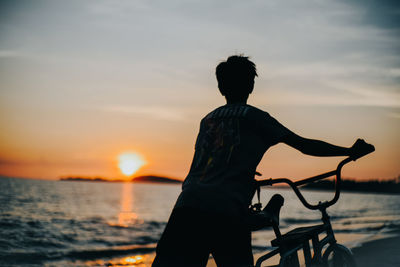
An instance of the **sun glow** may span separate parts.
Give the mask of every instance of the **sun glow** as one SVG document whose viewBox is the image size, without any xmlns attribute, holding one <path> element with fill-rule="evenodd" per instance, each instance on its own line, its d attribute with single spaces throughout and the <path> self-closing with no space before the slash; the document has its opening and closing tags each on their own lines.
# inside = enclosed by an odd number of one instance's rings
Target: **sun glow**
<svg viewBox="0 0 400 267">
<path fill-rule="evenodd" d="M 145 161 L 140 155 L 134 152 L 129 152 L 121 154 L 118 157 L 118 165 L 122 173 L 127 176 L 130 176 L 137 172 L 146 162 Z"/>
</svg>

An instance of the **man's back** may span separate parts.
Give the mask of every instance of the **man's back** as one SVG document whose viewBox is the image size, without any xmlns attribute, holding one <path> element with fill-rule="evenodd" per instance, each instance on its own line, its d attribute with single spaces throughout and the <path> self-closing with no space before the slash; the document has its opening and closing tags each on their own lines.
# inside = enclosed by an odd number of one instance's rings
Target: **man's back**
<svg viewBox="0 0 400 267">
<path fill-rule="evenodd" d="M 254 176 L 257 166 L 266 150 L 271 146 L 279 142 L 289 131 L 267 113 L 249 105 L 243 104 L 229 104 L 218 108 L 210 113 L 201 121 L 200 130 L 197 138 L 194 157 L 190 171 L 183 184 L 183 191 L 177 202 L 176 207 L 192 207 L 233 216 L 242 216 L 249 204 L 254 193 Z"/>
</svg>

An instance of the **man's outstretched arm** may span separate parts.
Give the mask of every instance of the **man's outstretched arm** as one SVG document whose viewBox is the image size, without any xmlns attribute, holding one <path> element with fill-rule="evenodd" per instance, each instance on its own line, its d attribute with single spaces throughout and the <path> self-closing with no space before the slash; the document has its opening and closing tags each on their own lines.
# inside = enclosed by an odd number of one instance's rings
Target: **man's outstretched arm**
<svg viewBox="0 0 400 267">
<path fill-rule="evenodd" d="M 282 142 L 296 149 L 305 154 L 315 156 L 350 156 L 354 150 L 353 147 L 349 148 L 333 145 L 323 141 L 304 138 L 294 133 L 290 133 L 283 138 Z"/>
</svg>

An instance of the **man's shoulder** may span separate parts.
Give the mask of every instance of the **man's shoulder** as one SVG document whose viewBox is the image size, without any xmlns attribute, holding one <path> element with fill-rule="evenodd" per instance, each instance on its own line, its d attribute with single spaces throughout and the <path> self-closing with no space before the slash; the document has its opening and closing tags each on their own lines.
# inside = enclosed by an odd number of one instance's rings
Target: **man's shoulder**
<svg viewBox="0 0 400 267">
<path fill-rule="evenodd" d="M 203 119 L 207 119 L 231 117 L 254 118 L 267 117 L 271 117 L 268 112 L 262 110 L 256 107 L 250 105 L 244 104 L 239 104 L 235 105 L 227 105 L 221 106 L 215 109 L 206 115 Z"/>
<path fill-rule="evenodd" d="M 271 117 L 269 113 L 268 112 L 256 107 L 249 105 L 248 105 L 250 108 L 251 112 L 253 112 L 255 114 L 263 116 Z"/>
</svg>

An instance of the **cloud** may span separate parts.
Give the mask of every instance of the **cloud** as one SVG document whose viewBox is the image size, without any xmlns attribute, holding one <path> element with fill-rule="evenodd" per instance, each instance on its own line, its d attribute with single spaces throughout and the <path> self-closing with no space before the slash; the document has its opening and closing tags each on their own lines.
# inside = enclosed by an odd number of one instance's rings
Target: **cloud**
<svg viewBox="0 0 400 267">
<path fill-rule="evenodd" d="M 184 113 L 178 110 L 169 107 L 155 106 L 108 106 L 101 109 L 108 112 L 112 112 L 130 114 L 140 115 L 151 118 L 156 119 L 174 121 L 181 121 L 185 119 Z"/>
<path fill-rule="evenodd" d="M 11 58 L 20 56 L 20 53 L 16 51 L 12 50 L 0 50 L 0 58 Z"/>
<path fill-rule="evenodd" d="M 357 9 L 361 9 L 363 15 L 361 18 L 360 23 L 366 25 L 370 25 L 381 28 L 385 29 L 394 30 L 400 30 L 400 2 L 397 0 L 372 0 L 368 1 L 360 0 L 356 0 L 348 1 L 344 0 L 347 4 L 355 6 Z"/>
<path fill-rule="evenodd" d="M 400 92 L 398 82 L 400 72 L 399 68 L 394 68 L 386 66 L 372 65 L 364 65 L 359 62 L 351 62 L 346 58 L 332 62 L 320 62 L 297 64 L 289 64 L 272 68 L 265 65 L 259 65 L 260 72 L 265 72 L 266 80 L 261 76 L 260 87 L 268 87 L 273 88 L 272 93 L 275 104 L 306 105 L 366 106 L 389 107 L 400 107 Z"/>
<path fill-rule="evenodd" d="M 400 68 L 391 68 L 393 69 L 389 69 L 389 71 L 387 73 L 388 76 L 394 78 L 400 78 Z"/>
<path fill-rule="evenodd" d="M 333 94 L 325 95 L 321 92 L 317 93 L 291 92 L 280 92 L 279 95 L 272 95 L 270 98 L 270 103 L 275 105 L 306 106 L 366 106 L 375 107 L 396 108 L 400 108 L 400 93 L 390 93 L 354 88 L 350 88 L 346 90 L 352 95 L 346 94 Z"/>
<path fill-rule="evenodd" d="M 380 106 L 385 107 L 400 107 L 400 92 L 390 92 L 376 88 L 373 90 L 366 88 L 348 87 L 344 90 L 347 90 L 360 97 L 353 99 L 353 101 L 358 102 L 362 105 Z"/>
<path fill-rule="evenodd" d="M 400 119 L 400 113 L 391 112 L 393 113 L 388 113 L 387 116 L 391 118 Z"/>
<path fill-rule="evenodd" d="M 86 167 L 106 165 L 107 161 L 101 159 L 87 158 L 79 158 L 59 159 L 47 158 L 41 157 L 43 158 L 38 158 L 34 159 L 32 158 L 12 159 L 0 158 L 0 166 L 9 166 L 7 167 L 13 166 L 17 167 L 30 166 L 38 166 L 42 165 L 47 166 L 69 166 L 75 167 L 77 166 L 82 167 Z"/>
<path fill-rule="evenodd" d="M 4 165 L 2 166 L 18 165 L 22 165 L 23 163 L 21 161 L 13 160 L 8 159 L 0 158 L 0 166 Z"/>
</svg>

